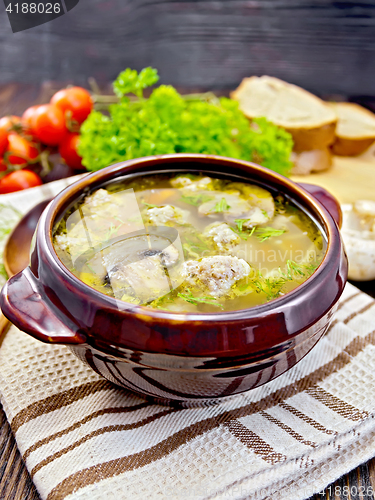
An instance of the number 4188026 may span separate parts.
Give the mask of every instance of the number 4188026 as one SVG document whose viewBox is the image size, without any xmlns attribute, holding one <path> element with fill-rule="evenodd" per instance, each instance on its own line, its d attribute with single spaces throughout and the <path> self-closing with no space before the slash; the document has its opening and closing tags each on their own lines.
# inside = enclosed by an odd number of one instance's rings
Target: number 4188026
<svg viewBox="0 0 375 500">
<path fill-rule="evenodd" d="M 10 3 L 5 10 L 9 13 L 13 13 L 20 14 L 18 13 L 29 14 L 27 13 L 34 14 L 56 14 L 60 13 L 61 9 L 60 3 L 45 3 L 47 4 L 41 3 L 16 3 L 14 4 Z"/>
</svg>

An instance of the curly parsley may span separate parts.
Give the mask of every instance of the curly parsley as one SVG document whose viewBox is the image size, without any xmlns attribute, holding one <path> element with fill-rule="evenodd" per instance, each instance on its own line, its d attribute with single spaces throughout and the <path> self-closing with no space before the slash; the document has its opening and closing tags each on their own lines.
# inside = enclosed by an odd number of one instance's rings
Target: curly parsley
<svg viewBox="0 0 375 500">
<path fill-rule="evenodd" d="M 226 98 L 200 99 L 198 95 L 195 99 L 185 99 L 172 86 L 162 85 L 154 89 L 148 99 L 144 98 L 143 91 L 158 81 L 157 71 L 152 68 L 145 68 L 140 73 L 128 68 L 119 75 L 113 85 L 115 94 L 119 97 L 119 102 L 110 106 L 108 116 L 96 110 L 92 112 L 82 126 L 79 147 L 79 152 L 83 159 L 83 165 L 89 170 L 94 171 L 120 161 L 150 155 L 180 153 L 194 153 L 213 154 L 257 162 L 282 174 L 287 175 L 291 167 L 290 156 L 293 145 L 291 135 L 284 130 L 270 123 L 264 118 L 255 119 L 250 126 L 248 120 L 239 109 L 236 101 Z M 128 98 L 127 94 L 134 94 L 138 100 Z"/>
</svg>

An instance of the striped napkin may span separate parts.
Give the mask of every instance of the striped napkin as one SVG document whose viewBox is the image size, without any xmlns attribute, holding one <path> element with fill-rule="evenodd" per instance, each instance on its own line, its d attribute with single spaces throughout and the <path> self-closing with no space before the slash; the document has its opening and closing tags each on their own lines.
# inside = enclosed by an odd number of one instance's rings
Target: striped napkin
<svg viewBox="0 0 375 500">
<path fill-rule="evenodd" d="M 270 383 L 217 404 L 200 408 L 178 409 L 155 405 L 107 382 L 80 361 L 64 346 L 42 344 L 12 326 L 4 338 L 0 351 L 0 389 L 1 401 L 16 438 L 19 449 L 41 497 L 48 500 L 165 499 L 242 499 L 303 500 L 324 489 L 327 485 L 375 455 L 375 301 L 348 283 L 340 302 L 335 318 L 327 334 L 299 364 Z"/>
</svg>

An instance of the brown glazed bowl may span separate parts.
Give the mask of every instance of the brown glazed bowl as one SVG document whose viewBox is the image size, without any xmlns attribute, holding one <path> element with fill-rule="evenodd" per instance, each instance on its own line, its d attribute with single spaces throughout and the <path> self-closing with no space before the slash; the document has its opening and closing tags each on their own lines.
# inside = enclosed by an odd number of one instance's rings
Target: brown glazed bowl
<svg viewBox="0 0 375 500">
<path fill-rule="evenodd" d="M 9 280 L 1 292 L 1 308 L 6 317 L 23 331 L 44 342 L 66 344 L 83 361 L 104 377 L 114 383 L 159 403 L 189 406 L 210 402 L 251 389 L 268 382 L 292 367 L 314 346 L 327 330 L 337 302 L 343 290 L 347 276 L 347 262 L 338 228 L 341 214 L 338 204 L 332 196 L 321 188 L 307 185 L 303 187 L 276 173 L 249 162 L 214 156 L 190 154 L 179 154 L 136 159 L 117 164 L 86 176 L 65 189 L 47 206 L 39 222 L 29 267 Z M 131 175 L 141 176 L 166 170 L 176 173 L 183 171 L 213 173 L 230 178 L 236 176 L 260 185 L 275 193 L 282 192 L 296 203 L 316 221 L 327 240 L 327 250 L 322 263 L 310 278 L 291 292 L 264 305 L 236 311 L 212 313 L 177 313 L 151 309 L 123 302 L 98 292 L 75 277 L 59 260 L 52 243 L 52 229 L 63 213 L 76 199 L 109 181 Z"/>
</svg>

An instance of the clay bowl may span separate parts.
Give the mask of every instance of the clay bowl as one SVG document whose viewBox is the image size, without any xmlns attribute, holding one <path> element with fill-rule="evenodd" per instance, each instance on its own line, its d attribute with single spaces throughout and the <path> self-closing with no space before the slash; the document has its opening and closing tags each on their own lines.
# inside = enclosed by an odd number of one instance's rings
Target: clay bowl
<svg viewBox="0 0 375 500">
<path fill-rule="evenodd" d="M 187 406 L 211 402 L 251 389 L 268 382 L 292 367 L 314 346 L 327 330 L 337 302 L 343 290 L 347 276 L 347 262 L 339 232 L 340 210 L 334 198 L 321 188 L 305 185 L 301 186 L 269 170 L 248 162 L 213 156 L 182 154 L 137 159 L 117 164 L 84 177 L 64 190 L 47 206 L 39 222 L 30 266 L 10 279 L 1 292 L 1 307 L 4 313 L 17 327 L 43 342 L 66 344 L 78 357 L 111 382 L 163 404 L 180 404 Z M 117 300 L 92 289 L 69 272 L 55 253 L 51 238 L 52 229 L 67 208 L 83 194 L 108 182 L 129 176 L 142 176 L 165 170 L 177 173 L 182 171 L 212 173 L 230 178 L 236 176 L 260 185 L 274 192 L 282 192 L 293 200 L 316 221 L 327 240 L 327 250 L 322 263 L 310 278 L 293 291 L 264 305 L 236 311 L 212 313 L 174 313 L 137 306 Z"/>
</svg>

